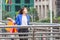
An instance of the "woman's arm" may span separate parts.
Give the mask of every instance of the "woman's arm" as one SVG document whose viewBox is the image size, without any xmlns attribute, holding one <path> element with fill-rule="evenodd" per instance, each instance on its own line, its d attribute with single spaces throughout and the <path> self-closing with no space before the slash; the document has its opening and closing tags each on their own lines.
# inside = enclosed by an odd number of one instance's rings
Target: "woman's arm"
<svg viewBox="0 0 60 40">
<path fill-rule="evenodd" d="M 19 25 L 19 16 L 17 16 L 15 20 L 15 24 Z"/>
</svg>

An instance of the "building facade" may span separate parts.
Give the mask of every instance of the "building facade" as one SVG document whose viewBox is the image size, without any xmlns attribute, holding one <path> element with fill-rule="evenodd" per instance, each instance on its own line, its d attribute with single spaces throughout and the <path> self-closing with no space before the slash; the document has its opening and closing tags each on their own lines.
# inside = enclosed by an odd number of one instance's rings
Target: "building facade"
<svg viewBox="0 0 60 40">
<path fill-rule="evenodd" d="M 57 18 L 55 17 L 60 17 L 60 0 L 51 0 L 53 1 L 52 8 L 53 6 L 54 17 Z"/>
<path fill-rule="evenodd" d="M 34 6 L 37 10 L 39 18 L 40 19 L 44 19 L 48 17 L 47 14 L 48 16 L 49 6 L 49 0 L 34 0 Z"/>
<path fill-rule="evenodd" d="M 58 17 L 57 16 L 57 13 L 56 8 L 57 10 L 56 5 L 57 7 L 56 2 L 56 0 L 52 0 L 52 9 L 54 14 L 54 18 Z"/>
<path fill-rule="evenodd" d="M 47 19 L 45 18 L 49 17 L 49 0 L 34 0 L 34 6 L 37 10 L 39 18 L 40 19 Z M 56 6 L 56 1 L 59 1 L 57 0 L 52 0 L 52 11 L 55 19 L 57 16 L 58 15 L 60 14 L 57 13 L 59 8 L 58 9 L 58 5 L 57 4 Z M 58 2 L 57 3 L 60 3 L 60 1 Z M 60 12 L 60 11 L 59 10 L 59 12 Z"/>
<path fill-rule="evenodd" d="M 1 13 L 1 15 L 2 15 L 2 10 L 6 11 L 7 12 L 11 15 L 12 18 L 14 18 L 16 16 L 16 12 L 18 12 L 20 10 L 20 8 L 22 8 L 23 6 L 26 6 L 26 7 L 33 7 L 36 8 L 37 12 L 38 12 L 39 19 L 44 19 L 48 17 L 49 14 L 48 13 L 49 13 L 49 0 L 2 0 L 4 2 L 1 4 L 1 0 L 0 0 L 0 7 L 2 7 L 0 14 Z M 53 1 L 52 7 L 53 7 L 53 13 L 54 13 L 54 17 L 60 16 L 60 6 L 59 5 L 60 5 L 60 0 L 52 0 Z M 12 14 L 12 15 L 11 14 Z M 2 16 L 1 16 L 2 17 Z M 14 16 L 14 17 L 13 17 Z M 2 18 L 1 19 L 2 19 Z"/>
<path fill-rule="evenodd" d="M 16 15 L 16 11 L 17 13 L 21 8 L 25 6 L 26 7 L 34 7 L 34 0 L 3 0 L 3 10 L 9 13 L 13 19 Z M 14 16 L 14 17 L 13 18 L 13 16 Z"/>
<path fill-rule="evenodd" d="M 57 15 L 56 13 L 57 17 L 60 17 L 60 0 L 56 0 L 56 9 Z"/>
</svg>

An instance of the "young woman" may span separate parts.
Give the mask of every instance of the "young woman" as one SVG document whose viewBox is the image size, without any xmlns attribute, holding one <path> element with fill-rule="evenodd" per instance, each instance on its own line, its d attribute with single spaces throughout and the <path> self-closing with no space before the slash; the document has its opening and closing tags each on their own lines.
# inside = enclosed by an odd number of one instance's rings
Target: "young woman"
<svg viewBox="0 0 60 40">
<path fill-rule="evenodd" d="M 30 17 L 27 13 L 28 13 L 27 10 L 26 6 L 25 8 L 24 6 L 19 12 L 18 16 L 16 18 L 16 24 L 19 25 L 29 25 Z M 18 30 L 17 28 L 18 32 L 28 32 L 28 29 L 27 28 L 23 29 L 18 28 Z M 22 40 L 29 40 L 27 39 L 19 39 Z M 24 36 L 24 35 L 18 35 L 20 36 Z M 26 36 L 28 35 L 25 35 L 25 37 Z"/>
</svg>

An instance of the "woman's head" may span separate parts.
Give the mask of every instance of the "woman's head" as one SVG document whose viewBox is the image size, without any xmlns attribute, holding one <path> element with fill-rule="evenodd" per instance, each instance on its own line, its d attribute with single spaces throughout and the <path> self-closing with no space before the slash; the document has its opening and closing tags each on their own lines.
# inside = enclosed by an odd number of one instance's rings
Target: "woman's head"
<svg viewBox="0 0 60 40">
<path fill-rule="evenodd" d="M 19 14 L 27 14 L 27 9 L 28 8 L 24 7 L 19 11 Z"/>
</svg>

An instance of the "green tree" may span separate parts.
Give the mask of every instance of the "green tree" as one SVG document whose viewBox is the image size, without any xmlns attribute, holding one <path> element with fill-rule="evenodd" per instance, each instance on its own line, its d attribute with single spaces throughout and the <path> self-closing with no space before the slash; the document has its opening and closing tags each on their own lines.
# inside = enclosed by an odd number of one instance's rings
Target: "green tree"
<svg viewBox="0 0 60 40">
<path fill-rule="evenodd" d="M 38 14 L 36 9 L 34 7 L 30 7 L 29 12 L 30 15 L 32 20 L 30 21 L 35 22 L 38 20 L 39 20 Z"/>
<path fill-rule="evenodd" d="M 2 19 L 5 20 L 6 20 L 7 17 L 10 17 L 10 14 L 6 11 L 3 10 L 2 13 Z"/>
<path fill-rule="evenodd" d="M 50 18 L 50 9 L 48 12 L 48 18 Z M 52 16 L 54 19 L 54 12 L 52 10 Z"/>
</svg>

